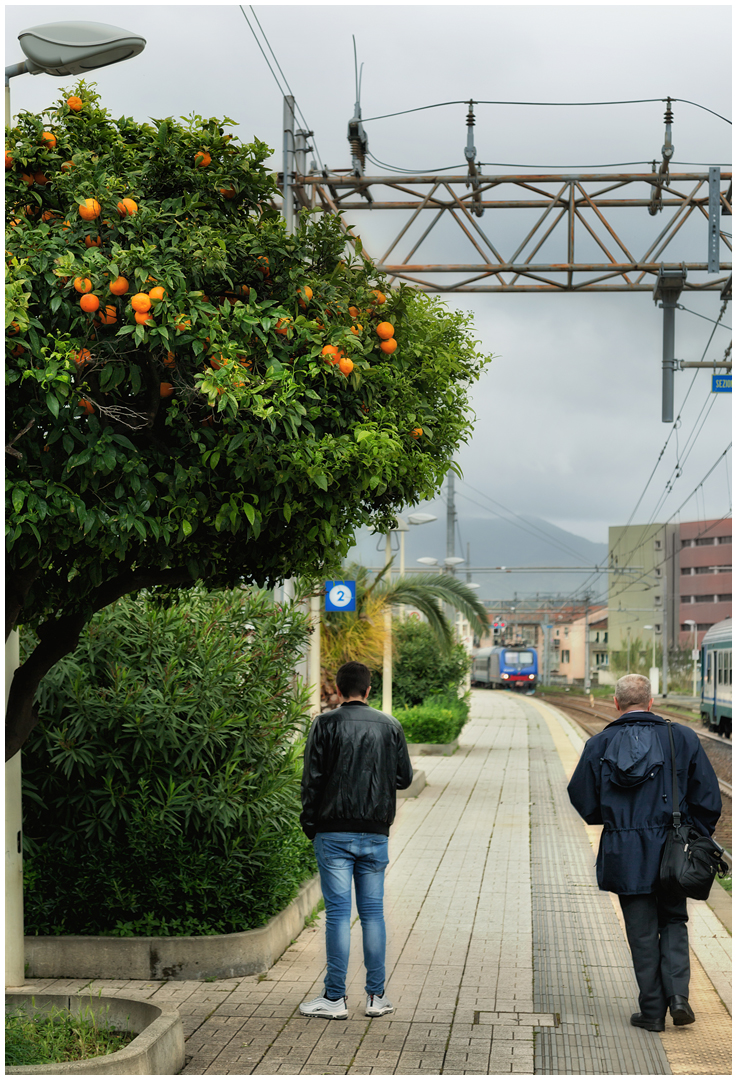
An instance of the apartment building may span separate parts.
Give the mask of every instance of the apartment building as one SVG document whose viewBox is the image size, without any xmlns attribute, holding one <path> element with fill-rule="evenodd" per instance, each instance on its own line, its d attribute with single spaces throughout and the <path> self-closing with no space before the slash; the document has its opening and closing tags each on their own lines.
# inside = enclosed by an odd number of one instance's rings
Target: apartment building
<svg viewBox="0 0 737 1080">
<path fill-rule="evenodd" d="M 612 651 L 625 649 L 628 640 L 649 643 L 654 637 L 660 645 L 666 635 L 669 647 L 690 648 L 693 642 L 693 620 L 697 627 L 698 644 L 710 626 L 731 615 L 732 529 L 731 519 L 711 519 L 702 521 L 609 527 L 608 612 L 609 646 Z"/>
</svg>

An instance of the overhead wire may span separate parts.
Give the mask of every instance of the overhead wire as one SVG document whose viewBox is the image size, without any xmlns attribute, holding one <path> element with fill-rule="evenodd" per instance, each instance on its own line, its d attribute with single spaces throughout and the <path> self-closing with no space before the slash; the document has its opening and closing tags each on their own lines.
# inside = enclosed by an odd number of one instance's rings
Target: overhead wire
<svg viewBox="0 0 737 1080">
<path fill-rule="evenodd" d="M 536 102 L 497 100 L 473 100 L 473 105 L 498 105 L 548 107 L 582 107 L 636 104 L 645 103 L 662 103 L 667 101 L 685 103 L 709 112 L 731 125 L 732 121 L 710 109 L 697 103 L 683 99 L 662 97 L 664 98 L 630 99 L 615 101 L 589 102 Z M 454 105 L 469 105 L 470 98 L 427 105 L 375 116 L 364 120 L 364 123 Z"/>
<path fill-rule="evenodd" d="M 288 95 L 284 90 L 279 81 L 260 42 L 256 33 L 252 26 L 244 9 L 243 5 L 238 5 L 273 76 L 282 96 L 291 96 L 294 100 L 295 112 L 298 113 L 305 128 L 309 132 L 313 142 L 314 151 L 320 164 L 320 168 L 324 171 L 324 167 L 314 134 L 304 116 L 295 96 L 292 91 L 266 34 L 254 10 L 253 5 L 248 5 L 255 20 L 285 84 Z"/>
</svg>

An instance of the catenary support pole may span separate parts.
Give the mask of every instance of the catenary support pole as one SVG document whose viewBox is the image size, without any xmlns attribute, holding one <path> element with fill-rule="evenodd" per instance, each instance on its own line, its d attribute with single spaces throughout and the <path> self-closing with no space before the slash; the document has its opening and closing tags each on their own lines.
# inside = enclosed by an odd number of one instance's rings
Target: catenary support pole
<svg viewBox="0 0 737 1080">
<path fill-rule="evenodd" d="M 18 986 L 23 984 L 25 976 L 24 963 L 23 876 L 22 843 L 21 760 L 20 750 L 5 764 L 5 986 Z M 6 644 L 5 661 L 6 702 L 14 671 L 19 665 L 19 639 L 17 631 L 12 631 Z"/>
<path fill-rule="evenodd" d="M 392 665 L 393 661 L 392 652 L 392 617 L 391 606 L 387 604 L 384 613 L 384 640 L 382 682 L 382 711 L 391 714 L 392 710 Z M 386 535 L 385 558 L 385 564 L 389 564 L 392 558 L 391 549 L 391 535 L 389 531 Z M 392 573 L 388 570 L 384 580 L 390 583 Z"/>
<path fill-rule="evenodd" d="M 290 96 L 285 96 L 283 106 L 283 215 L 285 219 L 287 232 L 291 234 L 294 228 L 294 210 L 293 183 L 295 136 L 294 98 Z"/>
</svg>

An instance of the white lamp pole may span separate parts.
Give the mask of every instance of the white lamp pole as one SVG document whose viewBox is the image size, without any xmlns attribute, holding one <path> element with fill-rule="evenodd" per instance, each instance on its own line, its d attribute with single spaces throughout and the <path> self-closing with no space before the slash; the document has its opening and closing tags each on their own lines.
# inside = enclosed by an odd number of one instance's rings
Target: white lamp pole
<svg viewBox="0 0 737 1080">
<path fill-rule="evenodd" d="M 11 126 L 10 78 L 25 73 L 35 75 L 43 73 L 58 77 L 85 74 L 89 71 L 134 57 L 142 52 L 146 44 L 145 38 L 106 24 L 86 22 L 62 22 L 35 27 L 21 32 L 17 37 L 27 60 L 5 67 L 5 127 Z M 5 782 L 6 845 L 5 850 L 5 929 L 6 947 L 5 972 L 6 986 L 22 985 L 25 978 L 23 909 L 21 764 L 20 750 L 6 763 Z M 19 640 L 17 632 L 13 631 L 8 639 L 5 652 L 6 674 L 6 702 L 14 671 L 19 665 Z"/>
<path fill-rule="evenodd" d="M 684 620 L 685 624 L 693 626 L 693 648 L 692 652 L 693 668 L 693 683 L 692 687 L 693 697 L 697 698 L 697 665 L 698 657 L 697 632 L 697 622 L 694 620 Z"/>
<path fill-rule="evenodd" d="M 652 631 L 652 665 L 649 673 L 653 696 L 657 698 L 659 691 L 660 670 L 656 666 L 655 660 L 656 652 L 656 646 L 655 629 L 654 625 L 646 625 L 642 628 Z"/>
</svg>

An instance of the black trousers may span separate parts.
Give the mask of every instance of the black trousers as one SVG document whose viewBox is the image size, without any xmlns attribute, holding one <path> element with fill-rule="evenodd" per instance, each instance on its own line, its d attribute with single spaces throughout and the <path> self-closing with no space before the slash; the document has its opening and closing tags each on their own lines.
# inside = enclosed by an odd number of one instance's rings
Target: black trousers
<svg viewBox="0 0 737 1080">
<path fill-rule="evenodd" d="M 674 995 L 688 997 L 690 970 L 687 922 L 687 899 L 677 899 L 657 890 L 648 894 L 619 896 L 639 991 L 640 1012 L 649 1018 L 665 1018 L 668 999 Z"/>
</svg>

